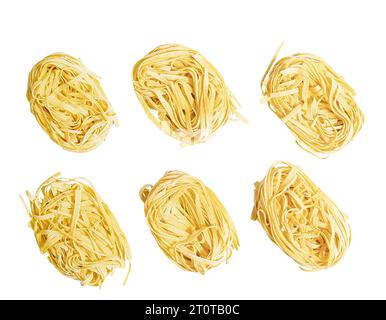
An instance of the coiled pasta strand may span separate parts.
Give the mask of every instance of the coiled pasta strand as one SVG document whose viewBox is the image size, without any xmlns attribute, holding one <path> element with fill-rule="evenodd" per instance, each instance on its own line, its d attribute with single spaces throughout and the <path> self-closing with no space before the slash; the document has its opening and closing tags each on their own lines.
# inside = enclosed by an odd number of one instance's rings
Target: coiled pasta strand
<svg viewBox="0 0 386 320">
<path fill-rule="evenodd" d="M 303 270 L 312 271 L 328 268 L 338 263 L 345 253 L 351 242 L 351 232 L 347 217 L 335 204 L 331 199 L 320 190 L 300 168 L 286 162 L 278 162 L 271 167 L 263 180 L 256 183 L 255 196 L 255 202 L 252 215 L 252 220 L 258 220 L 271 240 L 300 265 Z"/>
<path fill-rule="evenodd" d="M 105 139 L 111 126 L 118 124 L 115 113 L 100 84 L 97 75 L 92 72 L 78 59 L 63 53 L 56 53 L 46 57 L 34 65 L 29 75 L 27 94 L 27 98 L 30 103 L 31 111 L 42 128 L 54 142 L 67 150 L 77 152 L 87 152 L 99 146 Z"/>
<path fill-rule="evenodd" d="M 132 75 L 135 92 L 147 115 L 157 127 L 186 145 L 194 144 L 207 141 L 217 130 L 233 119 L 244 119 L 237 111 L 238 102 L 225 84 L 224 79 L 212 64 L 196 51 L 187 47 L 175 44 L 166 44 L 158 47 L 153 50 L 135 64 Z"/>
<path fill-rule="evenodd" d="M 108 206 L 103 201 L 89 181 L 83 178 L 69 179 L 60 177 L 59 172 L 43 182 L 34 195 L 27 192 L 29 205 L 25 204 L 31 219 L 30 226 L 34 232 L 37 243 L 42 253 L 47 254 L 50 262 L 64 275 L 80 281 L 82 285 L 101 286 L 108 275 L 113 273 L 114 269 L 125 267 L 127 261 L 130 267 L 131 253 L 125 236 Z"/>
<path fill-rule="evenodd" d="M 140 197 L 144 202 L 146 219 L 151 231 L 159 246 L 167 257 L 184 270 L 203 274 L 207 271 L 230 259 L 233 250 L 239 248 L 239 242 L 235 227 L 228 213 L 213 191 L 198 179 L 179 171 L 168 171 L 154 186 L 146 185 L 140 190 Z"/>
<path fill-rule="evenodd" d="M 323 158 L 346 146 L 356 135 L 361 129 L 364 122 L 364 116 L 354 99 L 355 91 L 321 58 L 311 54 L 300 53 L 285 57 L 275 63 L 280 47 L 271 62 L 261 82 L 261 87 L 264 97 L 272 111 L 282 120 L 295 136 L 299 145 L 308 152 Z"/>
</svg>

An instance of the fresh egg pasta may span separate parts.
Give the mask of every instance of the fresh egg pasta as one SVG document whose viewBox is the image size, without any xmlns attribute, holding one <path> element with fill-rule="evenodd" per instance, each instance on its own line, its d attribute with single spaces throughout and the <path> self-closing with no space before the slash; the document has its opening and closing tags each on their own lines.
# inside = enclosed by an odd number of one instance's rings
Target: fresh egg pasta
<svg viewBox="0 0 386 320">
<path fill-rule="evenodd" d="M 207 141 L 215 132 L 231 120 L 243 118 L 237 111 L 238 104 L 235 98 L 226 85 L 223 78 L 213 65 L 195 50 L 176 44 L 168 44 L 157 47 L 135 64 L 132 75 L 135 92 L 147 115 L 155 125 L 168 134 L 188 145 Z"/>
<path fill-rule="evenodd" d="M 364 116 L 354 99 L 355 91 L 321 58 L 310 54 L 300 53 L 285 57 L 276 62 L 277 52 L 267 70 L 262 80 L 261 87 L 264 97 L 272 111 L 282 120 L 295 136 L 299 145 L 306 150 L 320 157 L 325 157 L 347 145 L 361 129 L 364 121 Z"/>
<path fill-rule="evenodd" d="M 56 174 L 44 182 L 37 190 L 35 194 L 27 193 L 29 205 L 25 204 L 30 216 L 30 226 L 34 232 L 37 243 L 42 253 L 47 255 L 50 262 L 64 275 L 80 281 L 82 285 L 101 286 L 108 275 L 113 273 L 115 268 L 123 268 L 127 263 L 130 267 L 131 254 L 128 243 L 113 214 L 89 181 L 83 178 L 69 179 L 60 177 L 60 174 Z"/>
<path fill-rule="evenodd" d="M 258 220 L 271 240 L 300 265 L 303 270 L 312 271 L 329 268 L 339 262 L 345 253 L 351 242 L 351 233 L 348 218 L 335 204 L 329 197 L 320 190 L 300 168 L 289 163 L 280 162 L 273 165 L 269 170 L 265 178 L 260 182 L 256 182 L 255 201 L 251 220 Z"/>
<path fill-rule="evenodd" d="M 233 250 L 239 249 L 239 242 L 235 227 L 227 211 L 212 190 L 199 180 L 185 173 L 177 171 L 168 171 L 154 186 L 146 185 L 140 190 L 140 197 L 144 202 L 146 219 L 151 231 L 159 246 L 168 258 L 184 270 L 203 274 L 207 271 L 230 259 Z"/>
<path fill-rule="evenodd" d="M 67 150 L 77 152 L 87 152 L 99 146 L 105 139 L 111 126 L 117 124 L 116 115 L 109 102 L 99 82 L 97 75 L 91 71 L 78 59 L 63 53 L 56 53 L 46 57 L 34 65 L 29 75 L 27 94 L 27 98 L 30 103 L 31 111 L 40 125 L 53 141 Z"/>
</svg>

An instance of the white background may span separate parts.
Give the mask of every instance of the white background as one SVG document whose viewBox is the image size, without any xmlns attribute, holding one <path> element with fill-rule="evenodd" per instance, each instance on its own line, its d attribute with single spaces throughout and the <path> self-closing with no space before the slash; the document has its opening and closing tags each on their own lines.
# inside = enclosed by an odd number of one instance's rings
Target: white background
<svg viewBox="0 0 386 320">
<path fill-rule="evenodd" d="M 1 197 L 0 240 L 0 298 L 69 298 L 106 299 L 199 298 L 203 299 L 318 298 L 386 298 L 385 199 L 385 118 L 385 9 L 382 1 L 84 1 L 3 1 L 0 6 L 0 73 L 1 111 L 0 136 L 1 141 L 0 192 Z M 33 191 L 45 178 L 58 171 L 67 177 L 84 176 L 90 179 L 115 214 L 128 239 L 133 252 L 132 269 L 127 286 L 121 286 L 126 270 L 120 270 L 106 280 L 102 288 L 81 287 L 79 283 L 60 274 L 39 252 L 32 230 L 28 228 L 28 217 L 18 197 L 27 189 Z M 135 96 L 131 82 L 131 70 L 135 62 L 156 46 L 165 43 L 180 43 L 198 50 L 216 66 L 241 104 L 241 111 L 250 123 L 234 122 L 223 128 L 208 143 L 184 148 L 180 147 L 179 142 L 162 133 L 147 118 Z M 326 160 L 321 160 L 298 148 L 290 132 L 266 106 L 261 104 L 260 80 L 276 49 L 283 40 L 287 41 L 280 56 L 301 52 L 310 52 L 321 56 L 356 89 L 358 102 L 366 117 L 364 128 L 351 144 Z M 270 241 L 258 223 L 250 220 L 253 198 L 254 182 L 263 178 L 269 166 L 276 160 L 286 160 L 297 164 L 349 215 L 353 233 L 353 242 L 346 255 L 338 265 L 326 271 L 303 273 L 295 263 Z M 138 191 L 143 184 L 155 182 L 169 169 L 182 170 L 198 177 L 214 190 L 233 218 L 240 237 L 241 247 L 228 264 L 213 269 L 204 276 L 183 271 L 168 260 L 157 246 L 146 224 Z M 28 73 L 35 62 L 58 50 L 80 58 L 87 66 L 101 77 L 101 83 L 119 117 L 120 128 L 112 128 L 107 140 L 97 149 L 84 155 L 65 151 L 51 141 L 39 126 L 29 110 L 29 105 L 25 97 Z"/>
</svg>

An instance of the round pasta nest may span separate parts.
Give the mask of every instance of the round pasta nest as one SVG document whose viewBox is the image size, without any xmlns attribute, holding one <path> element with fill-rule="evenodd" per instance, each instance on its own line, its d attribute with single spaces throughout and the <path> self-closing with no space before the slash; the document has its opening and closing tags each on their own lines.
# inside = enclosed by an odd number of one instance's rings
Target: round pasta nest
<svg viewBox="0 0 386 320">
<path fill-rule="evenodd" d="M 264 97 L 272 111 L 282 120 L 295 136 L 299 145 L 309 152 L 321 157 L 325 157 L 347 145 L 361 129 L 364 121 L 364 116 L 354 99 L 355 91 L 321 58 L 310 54 L 300 53 L 285 57 L 274 64 L 278 51 L 270 64 L 261 82 L 261 86 Z"/>
<path fill-rule="evenodd" d="M 212 64 L 205 59 L 201 54 L 194 50 L 177 44 L 168 44 L 157 47 L 135 64 L 132 75 L 135 92 L 147 115 L 159 128 L 171 136 L 180 140 L 184 144 L 194 144 L 207 141 L 210 136 L 232 119 L 243 119 L 237 111 L 237 101 L 226 85 L 223 78 Z"/>
<path fill-rule="evenodd" d="M 27 191 L 27 196 L 29 200 L 29 207 L 25 204 L 31 219 L 29 225 L 33 229 L 38 246 L 43 254 L 47 254 L 50 262 L 64 275 L 80 281 L 82 285 L 101 286 L 107 276 L 113 273 L 114 268 L 124 268 L 127 261 L 130 267 L 131 254 L 128 243 L 114 216 L 108 207 L 103 201 L 89 181 L 83 178 L 70 179 L 62 178 L 59 173 L 48 179 L 39 187 L 34 196 Z"/>
<path fill-rule="evenodd" d="M 94 149 L 104 141 L 112 124 L 117 125 L 116 115 L 111 106 L 99 82 L 97 75 L 92 72 L 78 59 L 63 53 L 55 53 L 44 58 L 33 67 L 29 75 L 27 94 L 27 98 L 30 103 L 31 111 L 40 125 L 53 141 L 68 151 L 85 152 Z"/>
<path fill-rule="evenodd" d="M 235 228 L 231 219 L 225 208 L 213 192 L 199 180 L 185 173 L 177 171 L 168 171 L 154 186 L 146 185 L 140 190 L 140 196 L 145 206 L 144 210 L 149 227 L 159 246 L 166 255 L 170 259 L 182 269 L 203 274 L 208 270 L 219 265 L 224 261 L 228 262 L 232 254 L 232 249 L 238 250 L 239 242 Z"/>
<path fill-rule="evenodd" d="M 258 220 L 265 230 L 271 240 L 300 265 L 304 271 L 315 271 L 333 266 L 342 258 L 351 241 L 351 233 L 348 218 L 306 175 L 300 168 L 289 163 L 279 162 L 271 167 L 262 182 L 257 182 L 255 192 L 255 203 L 252 215 L 252 220 Z"/>
</svg>

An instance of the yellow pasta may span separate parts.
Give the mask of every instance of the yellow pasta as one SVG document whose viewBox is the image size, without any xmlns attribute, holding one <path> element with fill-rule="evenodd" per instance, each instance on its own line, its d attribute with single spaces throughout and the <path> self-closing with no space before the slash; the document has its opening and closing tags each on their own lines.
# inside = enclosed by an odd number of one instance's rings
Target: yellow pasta
<svg viewBox="0 0 386 320">
<path fill-rule="evenodd" d="M 255 203 L 252 215 L 252 219 L 260 222 L 271 240 L 300 265 L 304 271 L 313 271 L 328 268 L 336 264 L 343 256 L 351 241 L 351 233 L 347 216 L 339 210 L 332 200 L 319 189 L 300 168 L 289 163 L 281 162 L 273 164 L 263 181 L 255 183 Z"/>
<path fill-rule="evenodd" d="M 177 44 L 168 44 L 157 47 L 135 64 L 133 71 L 133 81 L 135 92 L 149 119 L 163 131 L 187 145 L 194 144 L 207 141 L 210 136 L 232 119 L 239 119 L 243 117 L 237 112 L 237 101 L 226 85 L 223 78 L 211 63 L 206 60 L 201 54 L 194 50 Z"/>
<path fill-rule="evenodd" d="M 219 265 L 224 261 L 229 261 L 233 249 L 238 250 L 239 242 L 236 231 L 232 221 L 225 208 L 213 192 L 199 180 L 185 173 L 177 171 L 168 171 L 154 186 L 146 185 L 140 190 L 140 196 L 145 206 L 145 213 L 148 225 L 159 246 L 166 255 L 170 259 L 182 269 L 203 274 L 208 270 Z"/>
<path fill-rule="evenodd" d="M 299 145 L 309 152 L 321 157 L 325 157 L 347 145 L 361 129 L 365 118 L 354 99 L 355 91 L 321 58 L 310 54 L 300 53 L 283 58 L 274 64 L 278 51 L 270 64 L 261 82 L 261 86 L 264 97 L 272 111 L 282 120 L 295 136 Z"/>
<path fill-rule="evenodd" d="M 92 72 L 78 59 L 63 53 L 55 53 L 44 58 L 33 67 L 29 75 L 27 97 L 31 107 L 31 111 L 44 131 L 48 134 L 51 139 L 66 150 L 77 152 L 85 152 L 94 149 L 104 141 L 112 124 L 117 125 L 116 115 L 100 85 L 97 75 Z"/>
<path fill-rule="evenodd" d="M 131 254 L 128 243 L 114 216 L 108 207 L 103 201 L 89 181 L 83 178 L 70 179 L 62 178 L 59 173 L 48 179 L 39 187 L 34 195 L 27 192 L 29 206 L 25 204 L 31 219 L 30 226 L 34 232 L 37 243 L 42 253 L 47 254 L 50 262 L 64 275 L 80 281 L 82 285 L 101 286 L 107 276 L 113 273 L 114 269 L 124 267 L 127 261 L 130 267 Z"/>
</svg>

